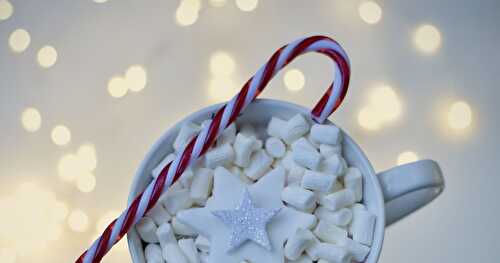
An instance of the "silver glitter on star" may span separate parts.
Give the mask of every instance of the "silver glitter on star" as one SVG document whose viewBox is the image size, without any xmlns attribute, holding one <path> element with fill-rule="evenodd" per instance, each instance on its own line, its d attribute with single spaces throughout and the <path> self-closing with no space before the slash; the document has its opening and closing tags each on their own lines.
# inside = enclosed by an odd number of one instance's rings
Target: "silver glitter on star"
<svg viewBox="0 0 500 263">
<path fill-rule="evenodd" d="M 256 208 L 253 203 L 248 189 L 245 189 L 244 195 L 242 201 L 234 210 L 224 210 L 212 211 L 212 214 L 218 218 L 226 225 L 231 228 L 231 233 L 229 243 L 228 252 L 229 252 L 241 246 L 245 241 L 250 240 L 271 251 L 271 246 L 266 228 L 267 225 L 271 220 L 275 216 L 280 212 L 281 208 L 277 209 Z"/>
</svg>

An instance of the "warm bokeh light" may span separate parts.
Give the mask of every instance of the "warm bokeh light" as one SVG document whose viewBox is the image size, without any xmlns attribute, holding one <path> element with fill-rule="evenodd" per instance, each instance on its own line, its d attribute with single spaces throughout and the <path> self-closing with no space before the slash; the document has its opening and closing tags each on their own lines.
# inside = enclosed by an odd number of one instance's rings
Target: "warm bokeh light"
<svg viewBox="0 0 500 263">
<path fill-rule="evenodd" d="M 471 125 L 472 121 L 472 112 L 471 108 L 466 102 L 462 101 L 457 101 L 452 104 L 448 110 L 447 119 L 449 127 L 455 130 L 461 130 L 465 129 Z"/>
<path fill-rule="evenodd" d="M 236 4 L 239 9 L 243 11 L 248 12 L 252 11 L 256 9 L 258 5 L 258 0 L 236 0 Z"/>
<path fill-rule="evenodd" d="M 182 26 L 188 26 L 193 24 L 197 21 L 199 16 L 199 12 L 201 8 L 201 4 L 200 0 L 181 0 L 180 4 L 175 13 L 175 17 L 176 23 Z"/>
<path fill-rule="evenodd" d="M 125 78 L 117 76 L 113 77 L 112 77 L 108 83 L 108 91 L 111 96 L 115 98 L 121 98 L 126 95 L 128 90 L 129 90 L 128 84 Z"/>
<path fill-rule="evenodd" d="M 87 214 L 83 211 L 79 209 L 75 209 L 69 214 L 68 219 L 68 224 L 71 230 L 75 231 L 76 232 L 84 232 L 88 229 L 89 225 L 89 218 Z"/>
<path fill-rule="evenodd" d="M 381 85 L 374 88 L 371 92 L 369 100 L 369 105 L 381 119 L 385 122 L 391 122 L 396 120 L 401 116 L 402 106 L 400 100 L 393 88 L 387 85 Z"/>
<path fill-rule="evenodd" d="M 287 89 L 291 91 L 297 91 L 302 90 L 305 84 L 305 77 L 303 73 L 300 70 L 296 69 L 291 69 L 285 72 L 283 79 L 284 83 Z"/>
<path fill-rule="evenodd" d="M 221 7 L 225 5 L 226 5 L 227 1 L 228 0 L 210 0 L 209 3 L 211 6 L 216 7 Z"/>
<path fill-rule="evenodd" d="M 144 89 L 147 83 L 147 75 L 146 71 L 143 66 L 139 65 L 131 65 L 127 70 L 125 74 L 125 80 L 127 83 L 128 89 L 134 92 L 138 92 Z"/>
<path fill-rule="evenodd" d="M 208 90 L 208 94 L 212 102 L 221 102 L 226 101 L 233 97 L 238 91 L 238 88 L 236 83 L 232 78 L 228 77 L 215 77 L 210 80 Z"/>
<path fill-rule="evenodd" d="M 59 146 L 63 146 L 68 144 L 71 140 L 71 134 L 70 129 L 63 125 L 56 125 L 58 126 L 54 127 L 51 133 L 51 136 L 53 143 Z"/>
<path fill-rule="evenodd" d="M 367 130 L 377 130 L 381 128 L 381 122 L 382 122 L 378 115 L 369 107 L 363 107 L 359 112 L 357 117 L 358 123 L 361 127 Z"/>
<path fill-rule="evenodd" d="M 97 165 L 97 159 L 96 150 L 94 145 L 89 143 L 87 143 L 82 145 L 78 148 L 77 153 L 76 155 L 82 165 L 83 168 L 87 171 L 93 171 L 96 169 Z"/>
<path fill-rule="evenodd" d="M 58 54 L 55 48 L 51 46 L 44 46 L 38 51 L 37 58 L 38 63 L 41 67 L 45 68 L 49 68 L 53 66 L 56 62 L 58 57 Z"/>
<path fill-rule="evenodd" d="M 3 263 L 15 263 L 17 257 L 15 249 L 9 248 L 0 248 L 0 258 L 1 258 Z"/>
<path fill-rule="evenodd" d="M 430 54 L 437 51 L 441 45 L 441 34 L 439 30 L 434 26 L 429 24 L 425 24 L 418 27 L 414 33 L 413 39 L 417 49 L 424 53 Z"/>
<path fill-rule="evenodd" d="M 382 10 L 380 6 L 375 2 L 371 1 L 365 1 L 359 4 L 358 11 L 360 16 L 363 21 L 369 24 L 374 24 L 378 23 L 381 19 L 382 15 Z"/>
<path fill-rule="evenodd" d="M 400 165 L 417 161 L 419 159 L 418 155 L 414 152 L 410 151 L 405 151 L 398 155 L 397 160 L 397 164 Z"/>
<path fill-rule="evenodd" d="M 24 29 L 17 29 L 11 33 L 9 39 L 9 45 L 12 51 L 16 53 L 20 53 L 25 51 L 28 47 L 29 46 L 31 41 L 31 37 L 28 31 Z"/>
<path fill-rule="evenodd" d="M 60 158 L 57 168 L 58 172 L 58 176 L 64 181 L 65 181 L 69 182 L 74 180 L 81 174 L 85 172 L 84 166 L 77 156 L 73 154 L 66 154 Z"/>
<path fill-rule="evenodd" d="M 90 173 L 86 172 L 88 173 L 84 173 L 78 176 L 76 182 L 77 187 L 80 191 L 84 193 L 88 193 L 92 192 L 95 188 L 96 184 L 96 179 L 94 175 Z"/>
<path fill-rule="evenodd" d="M 92 0 L 96 3 L 105 3 L 109 0 Z"/>
<path fill-rule="evenodd" d="M 22 112 L 21 117 L 21 122 L 25 130 L 29 132 L 35 132 L 39 130 L 41 126 L 42 122 L 42 120 L 40 112 L 35 108 L 27 108 Z"/>
<path fill-rule="evenodd" d="M 211 55 L 209 65 L 211 73 L 216 76 L 227 76 L 233 74 L 235 70 L 236 66 L 236 64 L 232 56 L 228 53 L 224 51 L 218 51 Z"/>
<path fill-rule="evenodd" d="M 0 20 L 6 20 L 8 19 L 12 16 L 14 9 L 11 3 L 7 0 L 0 0 Z"/>
</svg>

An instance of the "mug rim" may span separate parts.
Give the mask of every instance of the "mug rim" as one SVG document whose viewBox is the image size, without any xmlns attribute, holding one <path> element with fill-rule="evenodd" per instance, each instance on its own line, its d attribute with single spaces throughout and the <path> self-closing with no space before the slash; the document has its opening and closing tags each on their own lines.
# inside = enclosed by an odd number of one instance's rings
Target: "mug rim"
<svg viewBox="0 0 500 263">
<path fill-rule="evenodd" d="M 377 223 L 374 232 L 374 239 L 371 248 L 370 255 L 374 252 L 377 255 L 370 257 L 374 260 L 370 262 L 378 262 L 382 248 L 385 232 L 385 203 L 380 183 L 375 171 L 369 159 L 361 148 L 343 128 L 337 126 L 343 133 L 344 141 L 350 145 L 366 167 L 369 173 L 367 176 L 371 177 L 374 188 L 377 198 L 376 202 L 379 213 L 377 215 L 377 221 L 382 221 L 382 223 Z M 162 143 L 179 130 L 184 123 L 200 117 L 214 112 L 226 103 L 217 103 L 205 107 L 197 111 L 191 113 L 165 130 L 149 149 L 147 153 L 135 173 L 130 189 L 127 204 L 130 204 L 140 192 L 138 186 L 149 163 L 152 158 L 162 147 Z M 292 108 L 298 112 L 304 114 L 310 114 L 310 110 L 303 106 L 291 102 L 280 100 L 264 98 L 260 99 L 256 99 L 253 103 L 263 104 L 267 106 L 287 108 Z M 134 227 L 127 234 L 127 242 L 130 254 L 133 262 L 145 262 L 144 255 L 137 255 L 133 247 L 137 246 L 137 242 L 142 242 Z M 334 124 L 328 118 L 325 123 Z"/>
</svg>

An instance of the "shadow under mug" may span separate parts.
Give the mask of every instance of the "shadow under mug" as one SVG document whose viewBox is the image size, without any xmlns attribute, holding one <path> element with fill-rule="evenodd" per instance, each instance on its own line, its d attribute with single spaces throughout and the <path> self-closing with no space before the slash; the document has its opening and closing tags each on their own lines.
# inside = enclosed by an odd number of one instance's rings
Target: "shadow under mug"
<svg viewBox="0 0 500 263">
<path fill-rule="evenodd" d="M 367 263 L 374 263 L 378 261 L 382 247 L 385 227 L 390 225 L 408 215 L 427 204 L 438 196 L 444 188 L 444 179 L 439 165 L 431 160 L 423 160 L 412 163 L 401 165 L 377 174 L 362 150 L 344 130 L 343 144 L 343 155 L 349 165 L 358 167 L 363 174 L 363 203 L 372 214 L 376 215 L 376 220 L 373 243 L 370 252 L 365 261 Z M 199 123 L 210 118 L 212 114 L 218 110 L 222 104 L 217 104 L 205 108 L 188 116 L 166 131 L 150 150 L 141 164 L 134 178 L 129 195 L 129 205 L 136 196 L 141 193 L 152 180 L 150 174 L 153 169 L 165 156 L 173 151 L 173 143 L 180 128 L 187 122 L 195 122 Z M 237 123 L 249 123 L 258 127 L 265 126 L 272 116 L 284 119 L 288 119 L 299 113 L 308 117 L 310 110 L 302 106 L 280 100 L 264 99 L 258 99 L 249 105 L 242 115 L 238 117 Z M 134 226 L 127 235 L 129 248 L 133 263 L 145 263 L 143 244 Z M 325 121 L 330 124 L 329 120 Z"/>
</svg>

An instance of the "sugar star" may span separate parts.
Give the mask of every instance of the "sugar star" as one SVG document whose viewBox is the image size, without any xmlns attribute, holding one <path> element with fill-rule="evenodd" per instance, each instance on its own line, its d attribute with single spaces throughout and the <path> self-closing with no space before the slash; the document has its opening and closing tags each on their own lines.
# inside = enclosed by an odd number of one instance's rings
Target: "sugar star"
<svg viewBox="0 0 500 263">
<path fill-rule="evenodd" d="M 285 240 L 299 228 L 307 228 L 314 224 L 316 219 L 313 215 L 300 212 L 284 205 L 280 198 L 285 182 L 285 170 L 280 167 L 275 169 L 268 173 L 254 184 L 247 186 L 237 177 L 224 168 L 218 167 L 215 171 L 213 195 L 208 200 L 205 207 L 199 208 L 194 208 L 182 211 L 177 214 L 177 219 L 211 241 L 209 263 L 236 263 L 246 260 L 253 262 L 267 262 L 284 263 L 283 247 Z M 252 204 L 259 209 L 265 209 L 269 211 L 278 211 L 267 223 L 267 234 L 270 249 L 266 249 L 266 245 L 262 246 L 257 242 L 244 242 L 248 239 L 236 241 L 241 243 L 228 252 L 228 244 L 231 244 L 233 229 L 219 217 L 215 215 L 222 210 L 233 210 L 241 205 L 241 200 L 245 200 L 245 191 L 251 199 Z"/>
</svg>

